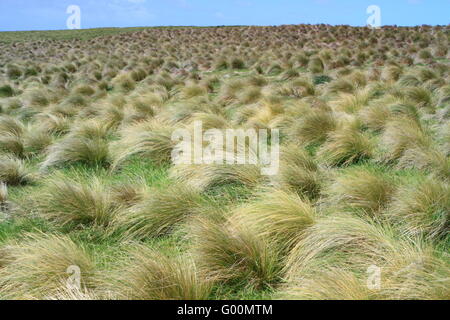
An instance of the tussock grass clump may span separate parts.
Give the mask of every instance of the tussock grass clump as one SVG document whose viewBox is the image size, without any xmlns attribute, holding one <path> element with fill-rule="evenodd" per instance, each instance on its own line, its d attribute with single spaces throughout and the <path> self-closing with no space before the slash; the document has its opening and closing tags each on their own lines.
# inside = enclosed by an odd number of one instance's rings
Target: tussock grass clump
<svg viewBox="0 0 450 320">
<path fill-rule="evenodd" d="M 365 167 L 351 168 L 340 174 L 333 181 L 324 192 L 324 195 L 329 197 L 327 201 L 341 208 L 345 209 L 362 211 L 365 214 L 372 216 L 380 213 L 389 202 L 395 189 L 395 185 L 388 175 L 381 172 L 375 168 Z"/>
<path fill-rule="evenodd" d="M 72 93 L 77 94 L 79 94 L 85 96 L 92 96 L 95 92 L 95 90 L 91 85 L 87 84 L 81 84 L 72 89 Z"/>
<path fill-rule="evenodd" d="M 448 282 L 449 269 L 445 267 L 445 258 L 429 243 L 414 237 L 403 237 L 388 224 L 369 221 L 347 214 L 336 214 L 322 218 L 309 228 L 306 235 L 292 251 L 287 263 L 287 278 L 292 281 L 288 286 L 295 289 L 300 295 L 304 289 L 307 294 L 311 294 L 311 286 L 302 287 L 310 281 L 319 281 L 318 287 L 323 288 L 319 282 L 328 278 L 317 277 L 317 273 L 327 272 L 331 269 L 354 273 L 355 279 L 362 279 L 367 284 L 367 270 L 373 266 L 381 268 L 382 274 L 381 291 L 372 290 L 372 294 L 376 294 L 376 299 L 410 299 L 418 297 L 422 299 L 443 299 L 450 291 L 445 287 Z M 346 287 L 331 286 L 328 291 L 330 295 L 338 288 L 345 291 L 339 294 L 345 295 Z M 354 285 L 353 289 L 359 291 L 358 281 L 348 283 Z"/>
<path fill-rule="evenodd" d="M 8 185 L 22 185 L 31 183 L 35 181 L 35 177 L 31 171 L 26 165 L 24 161 L 13 156 L 8 155 L 0 156 L 0 182 L 4 183 Z"/>
<path fill-rule="evenodd" d="M 24 158 L 25 156 L 25 149 L 24 142 L 21 136 L 19 136 L 9 133 L 3 133 L 0 137 L 0 153 L 8 153 L 20 158 Z"/>
<path fill-rule="evenodd" d="M 275 285 L 280 281 L 281 274 L 280 257 L 276 246 L 272 243 L 259 235 L 254 231 L 239 223 L 225 222 L 221 219 L 213 218 L 199 217 L 195 222 L 191 235 L 193 239 L 193 250 L 194 258 L 198 266 L 201 273 L 204 277 L 218 281 L 239 284 L 245 287 L 252 288 L 262 288 Z"/>
<path fill-rule="evenodd" d="M 450 179 L 450 161 L 449 157 L 439 150 L 434 145 L 429 147 L 417 147 L 410 149 L 406 150 L 403 155 L 399 160 L 397 167 L 402 169 L 406 169 L 415 168 L 421 170 L 427 171 L 438 177 L 442 179 Z"/>
<path fill-rule="evenodd" d="M 114 295 L 121 299 L 146 300 L 203 300 L 208 298 L 211 292 L 211 281 L 202 277 L 199 273 L 193 260 L 188 256 L 178 256 L 168 255 L 155 249 L 151 249 L 142 245 L 139 245 L 132 251 L 130 256 L 121 268 L 117 268 L 113 274 L 113 282 L 109 281 L 105 284 L 110 288 Z"/>
<path fill-rule="evenodd" d="M 38 110 L 42 109 L 50 104 L 50 98 L 48 92 L 48 91 L 36 88 L 35 89 L 31 89 L 27 94 L 27 105 L 32 108 L 34 108 Z"/>
<path fill-rule="evenodd" d="M 248 104 L 255 103 L 261 98 L 262 94 L 261 89 L 258 87 L 252 87 L 250 86 L 240 93 L 238 96 L 239 101 L 243 104 Z"/>
<path fill-rule="evenodd" d="M 352 164 L 364 159 L 370 159 L 373 155 L 374 146 L 370 138 L 365 134 L 352 127 L 342 127 L 330 133 L 326 142 L 323 144 L 318 153 L 318 157 L 328 164 L 338 166 L 342 165 L 344 166 Z"/>
<path fill-rule="evenodd" d="M 310 268 L 323 268 L 328 265 L 332 265 L 350 270 L 356 272 L 366 272 L 367 267 L 373 264 L 381 266 L 392 253 L 395 249 L 396 239 L 396 233 L 387 225 L 376 223 L 348 214 L 334 214 L 317 220 L 315 224 L 308 228 L 307 233 L 292 250 L 286 265 L 288 279 L 293 280 L 304 273 L 308 274 L 308 270 L 313 270 Z"/>
<path fill-rule="evenodd" d="M 308 79 L 296 79 L 289 82 L 277 89 L 277 93 L 284 96 L 300 98 L 317 95 L 316 89 L 313 83 Z"/>
<path fill-rule="evenodd" d="M 321 58 L 319 57 L 314 57 L 309 60 L 308 67 L 309 71 L 315 74 L 318 74 L 323 73 L 324 69 L 324 64 Z"/>
<path fill-rule="evenodd" d="M 394 119 L 388 122 L 381 138 L 382 145 L 387 149 L 384 156 L 384 161 L 392 161 L 397 160 L 402 157 L 407 150 L 418 147 L 428 147 L 431 143 L 429 136 L 425 133 L 420 124 L 411 118 L 401 117 L 400 118 Z"/>
<path fill-rule="evenodd" d="M 415 121 L 419 127 L 421 125 L 420 118 L 419 110 L 418 109 L 414 104 L 407 101 L 408 102 L 402 102 L 391 105 L 389 107 L 393 115 L 400 116 L 391 120 L 396 120 L 401 121 L 402 116 L 403 117 L 408 118 L 410 119 L 408 120 Z"/>
<path fill-rule="evenodd" d="M 105 226 L 109 225 L 118 209 L 113 200 L 110 192 L 99 180 L 95 179 L 89 182 L 82 181 L 78 179 L 69 178 L 62 175 L 56 175 L 45 182 L 45 186 L 33 198 L 39 215 L 49 220 L 54 221 L 61 225 L 86 225 Z"/>
<path fill-rule="evenodd" d="M 437 103 L 441 106 L 449 105 L 450 101 L 450 85 L 446 85 L 446 86 L 441 87 L 439 91 L 439 103 Z"/>
<path fill-rule="evenodd" d="M 53 166 L 59 166 L 65 164 L 84 163 L 90 165 L 103 165 L 109 162 L 109 150 L 108 143 L 104 139 L 98 138 L 91 139 L 84 137 L 70 136 L 49 147 L 48 156 L 42 164 L 41 168 L 45 170 L 46 169 Z"/>
<path fill-rule="evenodd" d="M 261 193 L 256 200 L 237 209 L 231 220 L 236 221 L 240 224 L 245 226 L 256 233 L 272 242 L 278 243 L 282 251 L 291 248 L 301 237 L 306 229 L 315 223 L 317 215 L 315 210 L 309 202 L 301 199 L 297 194 L 278 190 L 269 189 Z"/>
<path fill-rule="evenodd" d="M 108 129 L 106 125 L 97 120 L 92 120 L 75 125 L 67 136 L 49 147 L 45 161 L 40 165 L 43 170 L 53 166 L 60 166 L 66 164 L 83 163 L 89 165 L 99 166 L 108 164 L 110 160 L 109 148 L 109 144 L 107 140 L 107 135 Z"/>
<path fill-rule="evenodd" d="M 245 87 L 246 85 L 244 81 L 240 79 L 234 79 L 228 81 L 221 86 L 220 91 L 220 97 L 222 101 L 227 102 L 231 102 L 235 99 L 237 98 L 238 93 L 242 91 Z"/>
<path fill-rule="evenodd" d="M 242 59 L 238 57 L 235 57 L 231 59 L 229 64 L 232 69 L 238 69 L 238 70 L 246 68 L 245 63 Z"/>
<path fill-rule="evenodd" d="M 5 84 L 0 86 L 0 98 L 11 97 L 14 95 L 14 91 L 12 87 L 9 84 Z"/>
<path fill-rule="evenodd" d="M 202 125 L 202 128 L 205 132 L 205 130 L 214 129 L 225 129 L 230 127 L 229 123 L 226 118 L 221 115 L 210 113 L 205 113 L 197 112 L 199 113 L 194 113 L 191 115 L 190 124 L 191 124 L 195 121 L 200 121 Z"/>
<path fill-rule="evenodd" d="M 45 151 L 47 147 L 48 147 L 52 144 L 53 140 L 52 136 L 47 132 L 38 126 L 28 126 L 27 131 L 23 137 L 23 144 L 25 152 L 28 156 L 33 156 Z"/>
<path fill-rule="evenodd" d="M 384 129 L 386 123 L 391 116 L 391 112 L 387 105 L 379 104 L 374 104 L 367 107 L 368 108 L 363 108 L 360 112 L 361 119 L 364 125 L 370 129 L 374 131 L 378 132 Z"/>
<path fill-rule="evenodd" d="M 84 248 L 77 245 L 68 236 L 35 234 L 31 234 L 25 240 L 18 243 L 9 244 L 6 248 L 8 258 L 8 262 L 3 269 L 0 270 L 1 278 L 0 294 L 10 299 L 46 298 L 44 297 L 57 292 L 64 285 L 71 275 L 68 271 L 69 267 L 74 266 L 80 269 L 80 279 L 82 287 L 90 287 L 93 283 L 94 263 L 92 259 Z"/>
<path fill-rule="evenodd" d="M 6 74 L 9 79 L 14 80 L 15 80 L 21 77 L 23 73 L 21 69 L 17 66 L 12 64 L 9 64 L 6 68 Z"/>
<path fill-rule="evenodd" d="M 127 93 L 134 90 L 136 87 L 136 82 L 129 73 L 122 73 L 117 76 L 113 79 L 113 83 L 114 87 L 118 89 L 120 91 Z"/>
<path fill-rule="evenodd" d="M 58 114 L 46 113 L 41 113 L 37 115 L 37 122 L 42 129 L 50 134 L 53 134 L 57 136 L 65 134 L 70 131 L 70 119 L 66 116 Z"/>
<path fill-rule="evenodd" d="M 391 120 L 395 120 L 397 116 L 404 116 L 419 121 L 419 116 L 417 108 L 409 101 L 403 98 L 396 97 L 392 95 L 387 95 L 377 99 L 370 101 L 368 106 L 360 110 L 359 114 L 363 124 L 370 129 L 376 132 L 381 132 L 385 128 L 387 123 Z"/>
<path fill-rule="evenodd" d="M 449 273 L 445 260 L 430 244 L 415 238 L 402 238 L 387 225 L 365 221 L 349 215 L 334 215 L 322 219 L 309 229 L 305 238 L 301 240 L 293 250 L 287 262 L 287 271 L 289 282 L 285 291 L 292 298 L 334 299 L 338 296 L 345 298 L 398 299 L 444 299 L 448 298 L 449 291 L 447 286 Z M 382 268 L 381 289 L 367 291 L 367 272 L 371 266 Z M 329 271 L 331 276 L 340 274 L 349 281 L 346 286 L 341 282 L 326 275 Z M 326 284 L 330 285 L 327 289 Z"/>
<path fill-rule="evenodd" d="M 112 146 L 112 169 L 116 168 L 129 157 L 138 154 L 158 164 L 162 164 L 170 162 L 173 148 L 175 145 L 171 138 L 172 137 L 173 127 L 151 120 L 124 128 L 121 132 L 121 138 L 117 143 Z"/>
<path fill-rule="evenodd" d="M 417 239 L 400 239 L 385 226 L 361 221 L 357 217 L 343 216 L 328 217 L 315 225 L 319 226 L 323 221 L 327 226 L 327 230 L 323 229 L 324 225 L 316 229 L 311 227 L 311 238 L 306 237 L 292 253 L 288 265 L 288 276 L 290 280 L 282 292 L 283 298 L 300 299 L 419 299 L 447 299 L 449 292 L 447 288 L 449 272 L 445 258 L 429 244 Z M 381 278 L 380 289 L 372 289 L 368 287 L 368 281 L 369 269 L 379 267 L 381 271 Z M 316 246 L 310 247 L 313 241 Z M 341 280 L 347 280 L 344 284 Z"/>
<path fill-rule="evenodd" d="M 3 151 L 11 153 L 19 157 L 23 157 L 24 153 L 24 147 L 22 137 L 26 130 L 22 122 L 15 118 L 7 115 L 2 115 L 0 118 L 0 152 Z"/>
<path fill-rule="evenodd" d="M 266 176 L 261 175 L 261 168 L 257 165 L 216 165 L 176 165 L 170 169 L 170 177 L 175 180 L 183 182 L 196 189 L 203 192 L 219 186 L 236 184 L 245 186 L 249 188 L 254 188 L 259 185 L 263 185 L 268 182 Z"/>
<path fill-rule="evenodd" d="M 181 96 L 185 99 L 189 99 L 194 97 L 201 96 L 205 95 L 207 92 L 206 88 L 199 85 L 192 84 L 192 85 L 187 86 L 182 89 Z"/>
<path fill-rule="evenodd" d="M 434 253 L 428 246 L 420 245 L 405 247 L 403 252 L 397 251 L 390 261 L 381 268 L 381 281 L 379 289 L 369 287 L 369 272 L 363 273 L 354 273 L 347 269 L 330 266 L 322 266 L 320 269 L 316 268 L 308 273 L 304 273 L 301 277 L 285 286 L 281 291 L 280 297 L 284 299 L 329 300 L 448 300 L 449 292 L 448 288 L 449 280 L 448 262 Z"/>
<path fill-rule="evenodd" d="M 353 93 L 341 93 L 337 99 L 330 102 L 330 103 L 336 111 L 342 111 L 348 113 L 355 113 L 359 111 L 368 104 L 372 96 L 371 90 L 363 89 L 362 90 L 358 90 Z"/>
<path fill-rule="evenodd" d="M 412 87 L 414 88 L 409 88 L 406 93 L 406 96 L 416 104 L 418 108 L 432 107 L 433 105 L 432 100 L 432 96 L 430 91 L 424 88 L 420 87 Z"/>
<path fill-rule="evenodd" d="M 154 189 L 150 191 L 141 200 L 131 207 L 115 217 L 113 229 L 123 230 L 125 236 L 131 238 L 142 239 L 167 235 L 175 228 L 195 214 L 196 210 L 201 204 L 201 198 L 199 194 L 191 188 L 181 184 L 175 184 L 163 190 Z"/>
<path fill-rule="evenodd" d="M 286 189 L 313 200 L 318 197 L 322 186 L 321 177 L 318 166 L 310 155 L 303 149 L 296 144 L 292 143 L 284 146 L 281 152 L 281 156 L 280 167 L 278 175 L 274 177 L 273 182 L 282 189 Z"/>
<path fill-rule="evenodd" d="M 113 201 L 117 203 L 117 205 L 125 208 L 129 208 L 138 203 L 144 199 L 146 195 L 148 195 L 150 191 L 144 180 L 140 178 L 140 181 L 136 181 L 121 183 L 114 185 L 111 189 L 112 197 Z"/>
<path fill-rule="evenodd" d="M 401 186 L 394 196 L 393 202 L 386 212 L 393 222 L 399 224 L 404 231 L 410 236 L 422 235 L 434 239 L 444 238 L 449 234 L 450 218 L 450 188 L 448 184 L 432 177 L 420 180 L 412 184 Z"/>
<path fill-rule="evenodd" d="M 308 277 L 302 277 L 302 281 L 294 281 L 284 287 L 280 292 L 278 298 L 286 300 L 371 300 L 376 299 L 377 293 L 369 289 L 366 282 L 363 277 L 358 277 L 356 274 L 341 268 L 334 268 L 330 267 L 319 270 L 315 270 L 315 275 L 308 275 Z"/>
</svg>

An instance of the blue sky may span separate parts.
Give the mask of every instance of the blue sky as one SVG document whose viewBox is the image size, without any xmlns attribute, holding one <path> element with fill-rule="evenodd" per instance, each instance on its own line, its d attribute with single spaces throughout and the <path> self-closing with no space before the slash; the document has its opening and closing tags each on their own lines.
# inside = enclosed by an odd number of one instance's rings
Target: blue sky
<svg viewBox="0 0 450 320">
<path fill-rule="evenodd" d="M 368 17 L 366 10 L 369 5 L 378 5 L 381 9 L 382 25 L 391 25 L 450 24 L 450 0 L 0 0 L 0 31 L 27 30 L 43 30 L 66 29 L 66 21 L 69 16 L 66 12 L 68 5 L 78 5 L 81 10 L 81 28 L 178 25 L 195 25 L 199 26 L 218 25 L 272 25 L 309 23 L 346 24 L 358 26 L 365 25 Z"/>
</svg>

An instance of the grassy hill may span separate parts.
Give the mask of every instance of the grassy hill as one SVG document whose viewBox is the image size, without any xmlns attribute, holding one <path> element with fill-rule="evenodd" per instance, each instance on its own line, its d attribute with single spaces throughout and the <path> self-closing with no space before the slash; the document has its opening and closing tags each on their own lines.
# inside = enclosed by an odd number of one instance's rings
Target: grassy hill
<svg viewBox="0 0 450 320">
<path fill-rule="evenodd" d="M 387 27 L 377 30 L 344 26 L 312 25 L 290 25 L 273 27 L 214 27 L 116 28 L 64 31 L 0 32 L 0 299 L 450 299 L 449 221 L 450 207 L 450 78 L 449 27 Z M 272 176 L 262 174 L 262 164 L 175 164 L 172 159 L 176 144 L 172 135 L 178 128 L 193 134 L 195 122 L 207 129 L 266 129 L 273 140 L 275 128 L 280 132 L 279 170 Z M 242 150 L 251 144 L 244 141 L 234 148 Z"/>
</svg>

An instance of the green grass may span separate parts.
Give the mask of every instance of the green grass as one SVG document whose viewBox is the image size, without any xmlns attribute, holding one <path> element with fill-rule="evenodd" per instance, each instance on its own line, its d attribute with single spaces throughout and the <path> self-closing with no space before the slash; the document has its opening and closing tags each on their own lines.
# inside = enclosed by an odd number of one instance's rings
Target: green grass
<svg viewBox="0 0 450 320">
<path fill-rule="evenodd" d="M 288 287 L 313 283 L 305 291 L 313 296 L 321 285 L 330 291 L 344 289 L 353 290 L 351 281 L 345 283 L 347 274 L 365 278 L 365 254 L 375 248 L 380 260 L 384 259 L 383 243 L 405 246 L 382 261 L 396 267 L 409 258 L 428 259 L 421 239 L 401 235 L 396 224 L 390 225 L 389 211 L 401 188 L 420 183 L 436 170 L 402 169 L 397 158 L 387 161 L 383 156 L 391 144 L 383 145 L 384 128 L 374 131 L 363 125 L 361 112 L 385 98 L 397 98 L 410 89 L 391 79 L 387 86 L 381 78 L 368 79 L 392 65 L 401 65 L 403 75 L 414 74 L 424 66 L 437 73 L 436 79 L 422 83 L 434 98 L 439 98 L 440 87 L 448 86 L 448 59 L 440 58 L 410 65 L 403 65 L 402 58 L 415 56 L 408 51 L 409 42 L 398 41 L 398 32 L 412 43 L 416 32 L 430 38 L 430 51 L 440 41 L 429 31 L 417 29 L 382 30 L 387 43 L 400 52 L 391 56 L 389 47 L 384 65 L 379 65 L 379 50 L 360 49 L 366 30 L 348 28 L 345 37 L 338 28 L 333 36 L 337 46 L 322 41 L 320 32 L 301 31 L 288 26 L 264 30 L 245 28 L 248 38 L 239 43 L 243 30 L 230 27 L 214 30 L 194 30 L 190 27 L 149 27 L 20 32 L 0 32 L 0 47 L 8 49 L 12 56 L 0 54 L 0 80 L 11 86 L 12 91 L 5 87 L 0 102 L 0 115 L 7 114 L 23 122 L 26 134 L 33 134 L 43 116 L 66 114 L 72 132 L 84 121 L 106 122 L 111 126 L 102 137 L 107 145 L 106 159 L 100 166 L 93 162 L 62 162 L 41 171 L 41 164 L 53 151 L 40 150 L 35 154 L 24 154 L 23 160 L 35 176 L 28 185 L 14 186 L 2 187 L 0 204 L 12 204 L 8 219 L 0 220 L 0 277 L 2 273 L 2 249 L 11 243 L 24 244 L 28 235 L 55 235 L 86 249 L 94 264 L 95 272 L 105 278 L 121 275 L 133 279 L 133 275 L 120 268 L 121 263 L 133 269 L 132 253 L 136 248 L 149 249 L 170 258 L 162 275 L 173 275 L 184 268 L 169 268 L 176 259 L 186 256 L 193 259 L 192 271 L 198 272 L 202 281 L 214 280 L 209 299 L 261 300 L 279 298 Z M 305 149 L 313 166 L 301 165 L 302 155 L 296 153 L 279 163 L 290 169 L 278 176 L 259 180 L 258 170 L 227 171 L 213 170 L 207 166 L 192 169 L 193 175 L 172 175 L 173 166 L 166 158 L 173 147 L 164 140 L 164 151 L 135 152 L 141 141 L 123 139 L 130 127 L 136 134 L 188 126 L 205 115 L 228 128 L 280 128 L 281 150 Z M 367 77 L 367 86 L 354 84 L 353 98 L 371 85 L 380 85 L 379 94 L 353 108 L 334 103 L 340 96 L 332 86 L 341 79 L 350 83 L 352 78 Z M 430 137 L 433 149 L 445 148 L 445 137 L 441 134 L 448 119 L 438 117 L 435 109 L 418 108 L 417 120 Z M 128 44 L 110 42 L 100 49 L 98 56 L 66 59 L 63 51 L 75 40 L 77 48 L 89 52 L 105 38 L 127 33 Z M 315 60 L 324 50 L 330 51 L 331 57 L 322 73 L 314 74 L 297 63 L 296 54 Z M 32 61 L 27 55 L 28 43 L 18 44 L 13 52 L 12 42 L 35 42 L 31 46 L 47 46 L 55 52 L 55 62 Z M 95 212 L 97 207 L 91 198 L 108 209 L 106 223 L 84 222 L 69 217 L 81 212 Z M 352 137 L 361 135 L 368 139 L 370 156 L 345 163 L 346 157 L 354 154 Z M 365 64 L 334 67 L 333 63 L 346 49 L 353 58 L 362 50 L 369 56 Z M 433 253 L 444 260 L 450 244 L 450 234 L 426 241 Z M 85 106 L 67 107 L 67 95 L 71 97 L 80 85 L 90 86 L 93 94 L 84 96 Z M 337 262 L 349 263 L 342 281 L 321 276 L 324 270 Z M 27 108 L 28 97 L 34 85 L 47 94 L 50 103 Z M 48 183 L 54 178 L 71 181 L 89 191 L 83 193 L 69 188 L 51 189 Z M 217 57 L 224 57 L 229 64 L 233 58 L 243 61 L 242 69 L 214 69 Z M 129 81 L 133 84 L 126 92 L 115 86 L 116 77 L 130 79 L 143 70 L 144 76 Z M 124 142 L 124 158 L 117 167 L 113 165 L 115 142 Z M 295 41 L 284 39 L 293 31 L 297 40 L 315 41 L 317 48 L 299 47 Z M 318 182 L 313 195 L 303 192 L 303 180 Z M 5 69 L 9 61 L 24 73 L 19 79 Z M 293 84 L 299 79 L 306 79 L 315 85 L 304 91 Z M 208 188 L 195 189 L 198 175 L 200 183 L 214 177 Z M 426 288 L 437 288 L 432 294 L 441 290 L 437 282 L 423 280 Z M 54 143 L 64 142 L 65 134 L 51 133 Z M 334 161 L 326 161 L 324 149 L 339 155 Z M 430 184 L 446 184 L 442 177 L 432 176 Z M 143 231 L 137 235 L 129 232 L 142 221 Z M 67 83 L 58 88 L 53 81 L 65 76 Z M 434 207 L 423 200 L 412 208 Z M 388 140 L 395 145 L 401 137 L 393 133 Z M 175 39 L 167 33 L 167 28 L 178 28 Z M 29 67 L 37 67 L 37 75 L 24 74 Z M 8 109 L 12 99 L 25 104 Z M 92 70 L 97 75 L 86 82 L 86 74 Z M 419 276 L 420 280 L 434 272 L 431 268 Z M 279 65 L 279 71 L 268 73 L 269 67 Z M 134 105 L 140 98 L 149 108 Z M 347 137 L 335 133 L 347 127 Z M 27 261 L 43 257 L 35 252 Z M 148 46 L 150 54 L 142 53 L 141 46 Z M 304 261 L 309 263 L 304 271 L 299 264 Z M 137 271 L 145 271 L 146 259 Z M 105 287 L 114 284 L 103 278 Z M 144 100 L 147 92 L 151 93 L 150 101 Z M 100 294 L 104 288 L 99 286 L 94 289 Z M 448 278 L 444 272 L 439 282 Z M 44 205 L 38 207 L 40 195 Z M 157 162 L 162 154 L 165 161 Z M 304 216 L 311 218 L 303 224 Z M 215 83 L 205 82 L 212 77 Z M 264 79 L 250 79 L 256 75 Z M 15 272 L 11 264 L 8 272 Z M 299 278 L 307 282 L 296 283 Z"/>
</svg>

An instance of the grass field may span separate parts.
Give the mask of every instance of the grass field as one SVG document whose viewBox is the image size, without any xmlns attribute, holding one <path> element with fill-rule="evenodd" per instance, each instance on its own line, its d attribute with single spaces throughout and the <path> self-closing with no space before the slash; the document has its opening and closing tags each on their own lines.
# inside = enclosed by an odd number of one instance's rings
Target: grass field
<svg viewBox="0 0 450 320">
<path fill-rule="evenodd" d="M 274 27 L 229 27 L 117 28 L 65 31 L 0 32 L 0 299 L 419 299 L 450 299 L 450 51 L 450 27 L 386 27 L 378 29 L 320 25 L 291 25 Z M 232 165 L 179 165 L 170 161 L 175 145 L 171 137 L 175 129 L 193 130 L 194 121 L 202 121 L 204 129 L 280 129 L 280 169 L 276 176 L 262 176 L 260 164 Z M 381 275 L 381 282 L 371 287 L 373 269 Z"/>
</svg>

